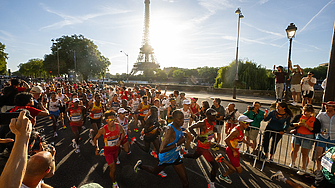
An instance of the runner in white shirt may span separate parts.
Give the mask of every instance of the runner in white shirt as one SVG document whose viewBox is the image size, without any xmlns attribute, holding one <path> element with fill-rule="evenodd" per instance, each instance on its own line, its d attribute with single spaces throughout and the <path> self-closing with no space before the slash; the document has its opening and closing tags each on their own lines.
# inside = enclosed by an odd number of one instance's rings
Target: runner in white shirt
<svg viewBox="0 0 335 188">
<path fill-rule="evenodd" d="M 191 134 L 188 129 L 192 124 L 193 121 L 192 116 L 192 112 L 190 108 L 190 104 L 191 104 L 189 100 L 186 99 L 182 101 L 183 106 L 184 107 L 179 110 L 184 114 L 184 123 L 181 127 L 182 130 L 186 138 L 185 148 L 183 150 L 183 154 L 187 154 L 188 152 L 188 150 L 187 150 L 190 145 L 190 144 L 193 139 L 192 135 Z"/>
</svg>

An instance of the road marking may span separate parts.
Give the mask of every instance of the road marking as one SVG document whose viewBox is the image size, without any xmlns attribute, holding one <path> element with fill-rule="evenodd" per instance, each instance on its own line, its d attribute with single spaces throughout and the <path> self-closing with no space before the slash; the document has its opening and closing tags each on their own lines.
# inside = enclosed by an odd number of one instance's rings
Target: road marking
<svg viewBox="0 0 335 188">
<path fill-rule="evenodd" d="M 94 164 L 90 169 L 89 172 L 88 172 L 83 180 L 79 185 L 84 184 L 88 182 L 87 180 L 89 179 L 89 175 L 94 172 L 99 163 Z"/>
<path fill-rule="evenodd" d="M 56 170 L 70 157 L 74 151 L 74 148 L 72 151 L 68 153 L 65 157 L 63 157 L 61 161 L 57 163 L 56 168 Z"/>
</svg>

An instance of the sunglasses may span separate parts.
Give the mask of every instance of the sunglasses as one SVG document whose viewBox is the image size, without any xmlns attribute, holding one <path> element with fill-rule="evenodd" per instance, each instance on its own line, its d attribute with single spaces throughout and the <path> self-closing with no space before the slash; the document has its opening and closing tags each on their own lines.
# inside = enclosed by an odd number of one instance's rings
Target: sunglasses
<svg viewBox="0 0 335 188">
<path fill-rule="evenodd" d="M 250 124 L 250 122 L 246 122 L 242 121 L 242 123 L 246 124 Z"/>
<path fill-rule="evenodd" d="M 115 118 L 111 119 L 108 119 L 109 122 L 115 121 Z"/>
</svg>

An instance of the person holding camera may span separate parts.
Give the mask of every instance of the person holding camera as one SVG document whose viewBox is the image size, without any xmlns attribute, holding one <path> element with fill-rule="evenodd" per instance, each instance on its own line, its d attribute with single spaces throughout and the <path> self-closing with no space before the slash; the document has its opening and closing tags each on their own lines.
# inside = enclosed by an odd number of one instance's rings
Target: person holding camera
<svg viewBox="0 0 335 188">
<path fill-rule="evenodd" d="M 231 131 L 234 127 L 238 125 L 238 118 L 240 115 L 240 114 L 236 108 L 235 110 L 235 104 L 233 103 L 229 103 L 225 110 L 225 116 L 227 121 L 225 127 L 225 131 L 226 135 L 229 135 Z"/>
<path fill-rule="evenodd" d="M 264 118 L 265 111 L 260 110 L 261 105 L 260 102 L 256 101 L 254 101 L 252 106 L 248 106 L 247 112 L 246 110 L 243 114 L 244 115 L 248 117 L 248 118 L 253 120 L 253 122 L 251 122 L 249 127 L 245 130 L 246 139 L 249 143 L 251 139 L 252 140 L 252 144 L 253 154 L 256 154 L 257 138 L 259 131 L 261 122 Z M 249 146 L 247 146 L 247 152 L 250 153 Z"/>
</svg>

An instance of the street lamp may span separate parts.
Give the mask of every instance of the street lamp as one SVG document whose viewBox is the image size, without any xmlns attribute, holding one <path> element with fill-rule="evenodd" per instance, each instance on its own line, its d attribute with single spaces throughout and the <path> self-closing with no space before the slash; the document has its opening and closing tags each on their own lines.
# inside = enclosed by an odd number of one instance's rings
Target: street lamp
<svg viewBox="0 0 335 188">
<path fill-rule="evenodd" d="M 289 40 L 289 49 L 288 62 L 287 71 L 289 77 L 290 71 L 291 56 L 291 52 L 292 40 L 295 36 L 297 28 L 294 24 L 295 23 L 290 23 L 290 24 L 286 29 L 287 36 Z M 286 83 L 284 95 L 284 99 L 287 103 L 290 100 L 289 95 L 288 86 L 289 82 L 286 78 Z"/>
<path fill-rule="evenodd" d="M 127 77 L 127 84 L 128 82 L 128 66 L 129 58 L 128 60 L 129 56 L 126 52 L 125 52 L 121 50 L 120 52 L 125 54 L 127 58 L 127 75 L 126 73 Z"/>
<path fill-rule="evenodd" d="M 53 39 L 50 40 L 54 43 L 52 44 L 56 44 L 57 52 L 57 56 L 58 70 L 58 77 L 60 75 L 60 71 L 59 62 L 59 55 L 58 46 L 58 42 L 57 42 Z"/>
<path fill-rule="evenodd" d="M 238 52 L 239 38 L 240 22 L 241 19 L 245 17 L 243 16 L 241 11 L 239 7 L 234 13 L 238 15 L 238 25 L 237 40 L 236 55 L 236 73 L 234 83 L 233 95 L 233 99 L 236 99 L 236 85 L 238 78 Z"/>
</svg>

